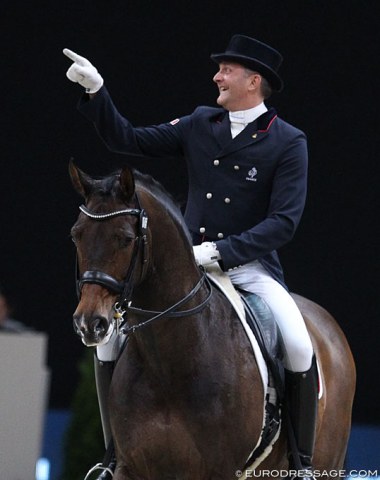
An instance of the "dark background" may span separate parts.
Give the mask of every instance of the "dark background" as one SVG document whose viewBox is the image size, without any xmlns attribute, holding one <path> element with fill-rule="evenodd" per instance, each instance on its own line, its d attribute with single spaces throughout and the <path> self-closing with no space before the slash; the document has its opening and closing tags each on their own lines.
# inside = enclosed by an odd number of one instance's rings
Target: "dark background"
<svg viewBox="0 0 380 480">
<path fill-rule="evenodd" d="M 82 88 L 67 81 L 65 73 L 71 62 L 60 52 L 67 47 L 90 59 L 101 73 L 118 107 L 136 126 L 163 122 L 191 112 L 198 104 L 215 105 L 217 90 L 212 81 L 217 66 L 209 59 L 210 53 L 223 51 L 233 33 L 240 33 L 256 37 L 280 50 L 285 59 L 281 71 L 286 89 L 266 102 L 278 110 L 280 116 L 308 134 L 310 157 L 309 196 L 302 223 L 293 242 L 280 252 L 290 288 L 322 305 L 334 315 L 347 335 L 357 362 L 358 382 L 353 421 L 380 423 L 378 367 L 379 317 L 378 189 L 379 177 L 379 153 L 378 72 L 380 38 L 377 9 L 378 1 L 269 1 L 197 1 L 120 0 L 2 1 L 0 5 L 1 65 L 0 69 L 1 173 L 1 243 L 0 282 L 13 300 L 15 318 L 49 334 L 48 362 L 52 370 L 50 407 L 68 409 L 77 380 L 77 363 L 85 348 L 73 333 L 71 316 L 76 304 L 74 280 L 74 248 L 69 237 L 69 231 L 77 216 L 80 199 L 72 189 L 67 172 L 68 161 L 72 156 L 81 168 L 92 174 L 105 174 L 129 161 L 127 157 L 108 152 L 89 123 L 75 110 Z M 183 202 L 186 194 L 185 169 L 180 161 L 170 160 L 165 163 L 149 161 L 137 164 L 140 169 L 151 173 Z"/>
</svg>

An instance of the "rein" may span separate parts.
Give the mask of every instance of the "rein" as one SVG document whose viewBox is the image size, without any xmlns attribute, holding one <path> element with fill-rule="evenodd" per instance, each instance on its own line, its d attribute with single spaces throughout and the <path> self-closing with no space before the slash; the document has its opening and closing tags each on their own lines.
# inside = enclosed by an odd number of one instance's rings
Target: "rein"
<svg viewBox="0 0 380 480">
<path fill-rule="evenodd" d="M 142 277 L 144 279 L 148 263 L 148 242 L 147 237 L 148 227 L 148 218 L 146 212 L 140 206 L 137 195 L 136 200 L 139 208 L 128 208 L 107 213 L 102 214 L 91 212 L 84 204 L 79 207 L 80 211 L 90 218 L 96 221 L 101 221 L 122 215 L 131 215 L 139 217 L 139 222 L 138 233 L 135 239 L 134 251 L 132 257 L 125 279 L 121 282 L 106 273 L 96 270 L 90 270 L 86 271 L 79 277 L 79 272 L 78 261 L 76 267 L 76 281 L 78 298 L 80 298 L 82 286 L 86 283 L 98 284 L 108 289 L 113 292 L 120 294 L 119 299 L 114 306 L 115 313 L 113 318 L 116 324 L 117 333 L 125 334 L 132 333 L 164 317 L 174 317 L 178 318 L 193 315 L 201 311 L 207 305 L 211 298 L 212 294 L 212 286 L 208 279 L 204 269 L 200 279 L 193 289 L 183 298 L 172 306 L 161 312 L 146 310 L 131 306 L 131 300 L 133 289 L 133 284 L 132 280 L 140 250 L 142 249 L 143 266 Z M 198 292 L 204 284 L 208 287 L 208 296 L 196 307 L 186 310 L 176 311 L 180 307 L 191 300 Z M 128 311 L 140 316 L 146 316 L 151 317 L 146 320 L 135 325 L 129 326 L 125 325 L 127 321 L 123 316 Z"/>
<path fill-rule="evenodd" d="M 201 278 L 194 288 L 182 299 L 167 309 L 161 312 L 146 310 L 130 306 L 127 307 L 127 311 L 131 311 L 137 315 L 146 316 L 154 315 L 151 318 L 136 325 L 129 326 L 120 330 L 125 334 L 130 332 L 134 333 L 138 329 L 145 327 L 154 321 L 162 318 L 163 317 L 174 317 L 179 318 L 193 315 L 201 311 L 207 305 L 211 298 L 213 292 L 212 290 L 212 286 L 204 270 Z M 208 294 L 205 300 L 204 300 L 197 306 L 191 309 L 178 311 L 175 310 L 193 298 L 203 285 L 205 283 L 208 289 Z"/>
</svg>

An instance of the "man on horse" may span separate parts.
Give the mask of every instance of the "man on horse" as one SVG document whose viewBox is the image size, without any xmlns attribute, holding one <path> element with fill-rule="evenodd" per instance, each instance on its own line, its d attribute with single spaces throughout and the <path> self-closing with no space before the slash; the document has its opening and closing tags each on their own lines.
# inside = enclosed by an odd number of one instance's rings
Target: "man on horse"
<svg viewBox="0 0 380 480">
<path fill-rule="evenodd" d="M 139 156 L 162 157 L 177 155 L 185 156 L 189 173 L 189 190 L 185 218 L 194 242 L 194 252 L 197 263 L 204 266 L 217 261 L 236 287 L 257 294 L 267 302 L 279 327 L 284 344 L 287 399 L 287 409 L 298 453 L 295 458 L 290 452 L 289 464 L 291 469 L 304 470 L 311 477 L 317 407 L 317 369 L 310 338 L 301 314 L 286 287 L 282 269 L 276 250 L 291 240 L 299 223 L 304 208 L 307 185 L 307 145 L 304 133 L 279 118 L 275 110 L 266 106 L 265 102 L 273 92 L 280 92 L 284 85 L 278 73 L 283 58 L 278 51 L 259 41 L 243 35 L 234 35 L 225 52 L 210 56 L 220 67 L 213 79 L 219 90 L 217 101 L 220 108 L 199 107 L 192 114 L 161 125 L 135 129 L 130 122 L 119 114 L 111 99 L 100 74 L 88 60 L 65 48 L 64 53 L 74 62 L 67 72 L 68 78 L 87 89 L 80 103 L 80 111 L 94 123 L 100 135 L 111 150 Z M 104 367 L 98 369 L 98 393 L 103 412 L 104 430 L 109 432 L 105 403 L 110 371 L 115 358 L 112 348 L 98 347 L 98 357 Z"/>
</svg>

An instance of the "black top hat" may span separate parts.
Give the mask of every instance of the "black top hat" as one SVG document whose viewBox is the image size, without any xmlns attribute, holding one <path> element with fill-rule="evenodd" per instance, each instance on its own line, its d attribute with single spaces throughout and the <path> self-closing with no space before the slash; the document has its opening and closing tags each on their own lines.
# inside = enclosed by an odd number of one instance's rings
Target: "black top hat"
<svg viewBox="0 0 380 480">
<path fill-rule="evenodd" d="M 267 45 L 255 39 L 242 35 L 234 35 L 231 39 L 225 52 L 218 54 L 212 54 L 211 59 L 218 63 L 225 61 L 230 61 L 238 63 L 261 74 L 269 83 L 275 91 L 281 91 L 283 87 L 283 82 L 277 72 L 283 60 L 282 56 L 278 51 Z"/>
</svg>

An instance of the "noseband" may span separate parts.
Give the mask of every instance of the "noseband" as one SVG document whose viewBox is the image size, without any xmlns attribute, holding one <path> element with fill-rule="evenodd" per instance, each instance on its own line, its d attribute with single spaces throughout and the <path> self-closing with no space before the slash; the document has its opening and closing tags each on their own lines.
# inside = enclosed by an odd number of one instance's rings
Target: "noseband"
<svg viewBox="0 0 380 480">
<path fill-rule="evenodd" d="M 80 298 L 82 288 L 85 283 L 97 284 L 103 286 L 111 291 L 120 295 L 118 303 L 121 308 L 125 308 L 131 297 L 133 286 L 132 280 L 140 250 L 142 250 L 142 272 L 141 276 L 144 278 L 148 262 L 148 240 L 147 234 L 148 218 L 144 209 L 140 208 L 128 208 L 107 213 L 102 214 L 91 212 L 85 205 L 81 205 L 79 208 L 85 215 L 94 220 L 98 221 L 102 221 L 122 215 L 131 215 L 139 218 L 138 230 L 134 247 L 134 251 L 132 257 L 125 279 L 121 282 L 110 275 L 101 271 L 95 270 L 89 270 L 84 272 L 82 276 L 79 275 L 78 264 L 76 269 L 77 275 L 76 281 L 78 298 Z"/>
</svg>

